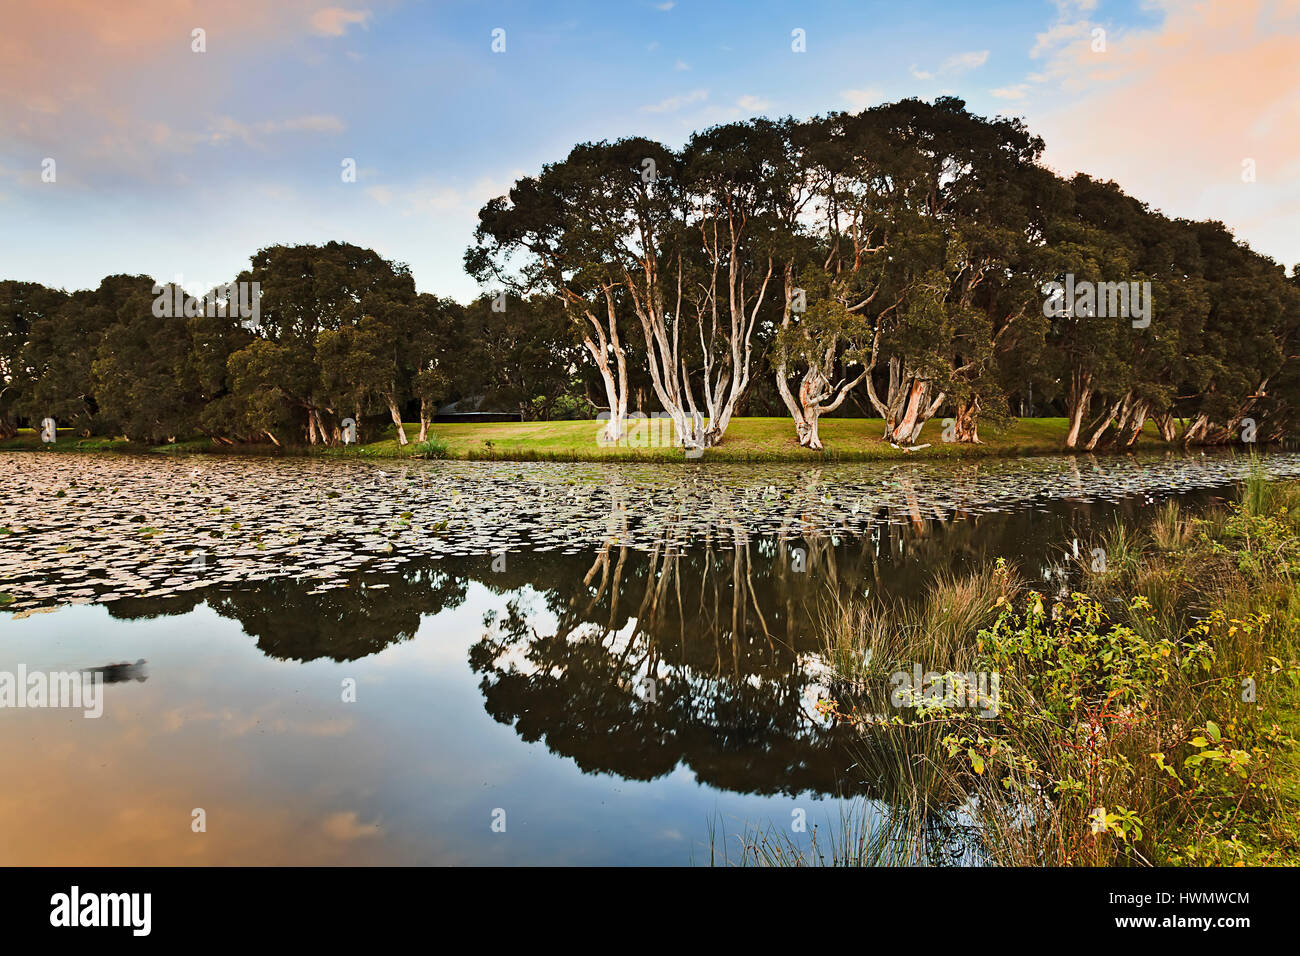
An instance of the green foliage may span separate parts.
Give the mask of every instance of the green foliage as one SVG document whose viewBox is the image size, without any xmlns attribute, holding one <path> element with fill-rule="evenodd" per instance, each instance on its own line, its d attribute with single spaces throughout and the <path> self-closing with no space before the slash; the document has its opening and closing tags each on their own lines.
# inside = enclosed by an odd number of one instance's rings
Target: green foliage
<svg viewBox="0 0 1300 956">
<path fill-rule="evenodd" d="M 431 434 L 425 441 L 416 443 L 412 453 L 413 457 L 429 459 L 444 459 L 448 457 L 448 450 L 446 442 Z"/>
<path fill-rule="evenodd" d="M 918 609 L 889 612 L 848 603 L 827 622 L 827 660 L 837 680 L 835 699 L 821 702 L 824 716 L 854 724 L 863 736 L 859 761 L 889 805 L 882 825 L 908 831 L 891 839 L 904 845 L 934 828 L 960 830 L 962 818 L 974 818 L 976 838 L 969 848 L 981 861 L 1017 865 L 1228 865 L 1293 862 L 1300 856 L 1300 758 L 1295 737 L 1300 728 L 1300 594 L 1294 583 L 1300 485 L 1266 483 L 1256 475 L 1226 514 L 1193 519 L 1165 507 L 1150 535 L 1113 528 L 1106 541 L 1118 551 L 1105 572 L 1081 569 L 1087 589 L 1053 604 L 1034 591 L 1017 595 L 1014 579 L 970 579 L 963 591 L 985 601 L 983 613 L 955 597 L 954 582 L 938 582 Z M 882 719 L 879 688 L 890 669 L 923 658 L 936 670 L 977 671 L 999 675 L 996 715 L 935 703 Z M 746 841 L 752 862 L 780 863 L 798 857 L 761 834 Z M 1117 605 L 1109 599 L 1125 591 L 1132 596 Z"/>
</svg>

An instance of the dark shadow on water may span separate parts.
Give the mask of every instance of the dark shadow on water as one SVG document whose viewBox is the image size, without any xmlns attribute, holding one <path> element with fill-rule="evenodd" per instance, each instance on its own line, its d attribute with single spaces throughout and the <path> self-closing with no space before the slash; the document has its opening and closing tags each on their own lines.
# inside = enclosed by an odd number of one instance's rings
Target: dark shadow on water
<svg viewBox="0 0 1300 956">
<path fill-rule="evenodd" d="M 637 550 L 612 541 L 594 553 L 528 552 L 414 561 L 394 570 L 352 573 L 322 589 L 321 581 L 285 579 L 198 589 L 165 599 L 129 598 L 108 605 L 114 618 L 135 619 L 181 614 L 206 601 L 218 614 L 237 621 L 266 656 L 285 661 L 355 661 L 414 637 L 423 618 L 462 606 L 473 584 L 503 598 L 502 610 L 490 612 L 469 655 L 487 713 L 526 740 L 575 761 L 583 771 L 649 781 L 686 765 L 702 783 L 737 793 L 888 796 L 889 782 L 862 779 L 852 770 L 854 734 L 818 716 L 814 703 L 829 689 L 821 658 L 820 618 L 829 602 L 871 596 L 902 602 L 916 600 L 937 574 L 970 571 L 1004 557 L 1034 582 L 1044 567 L 1061 564 L 1075 539 L 1093 541 L 1117 516 L 1140 525 L 1151 511 L 1145 499 L 1117 503 L 1041 502 L 1019 510 L 979 515 L 924 513 L 919 507 L 879 511 L 865 533 L 802 538 L 724 533 L 704 545 L 681 548 L 665 528 L 663 545 Z M 1181 495 L 1184 506 L 1196 508 L 1218 499 L 1211 491 Z"/>
</svg>

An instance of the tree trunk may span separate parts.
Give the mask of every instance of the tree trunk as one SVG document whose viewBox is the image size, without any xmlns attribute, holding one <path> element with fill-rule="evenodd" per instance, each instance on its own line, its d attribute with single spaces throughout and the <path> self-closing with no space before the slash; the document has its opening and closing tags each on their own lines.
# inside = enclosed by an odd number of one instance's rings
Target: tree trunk
<svg viewBox="0 0 1300 956">
<path fill-rule="evenodd" d="M 324 424 L 320 409 L 316 408 L 311 408 L 308 413 L 309 415 L 309 439 L 312 444 L 316 444 L 318 439 L 320 443 L 328 445 L 331 443 L 328 432 Z M 311 435 L 312 425 L 314 421 L 315 435 Z"/>
<path fill-rule="evenodd" d="M 1098 443 L 1104 435 L 1121 406 L 1123 398 L 1115 402 L 1106 413 L 1097 419 L 1095 430 L 1084 446 L 1084 450 L 1090 452 L 1095 450 Z"/>
<path fill-rule="evenodd" d="M 625 421 L 627 396 L 619 390 L 607 357 L 600 354 L 593 343 L 588 340 L 588 347 L 596 361 L 597 367 L 606 391 L 606 398 L 609 405 L 610 413 L 602 433 L 603 440 L 613 445 L 622 439 Z"/>
<path fill-rule="evenodd" d="M 1135 446 L 1142 433 L 1149 408 L 1149 402 L 1140 400 L 1134 405 L 1128 424 L 1128 434 L 1119 436 L 1120 446 L 1125 449 L 1129 449 Z"/>
<path fill-rule="evenodd" d="M 430 423 L 429 406 L 427 399 L 422 399 L 420 410 L 420 429 L 417 438 L 417 443 L 422 443 L 427 440 L 428 428 Z"/>
<path fill-rule="evenodd" d="M 1206 414 L 1200 412 L 1196 417 L 1188 426 L 1184 433 L 1183 440 L 1185 444 L 1190 445 L 1203 441 L 1208 431 L 1209 425 L 1209 420 Z"/>
<path fill-rule="evenodd" d="M 408 440 L 404 430 L 400 411 L 392 396 L 387 396 L 387 402 L 390 412 L 390 414 L 396 428 L 396 432 L 399 446 L 404 446 L 408 444 Z"/>
<path fill-rule="evenodd" d="M 893 418 L 886 421 L 886 439 L 892 442 L 904 444 L 912 444 L 917 440 L 924 425 L 935 413 L 946 396 L 942 391 L 931 403 L 926 404 L 930 389 L 930 384 L 927 380 L 914 376 L 903 393 L 903 399 Z"/>
<path fill-rule="evenodd" d="M 1175 418 L 1171 412 L 1164 412 L 1154 418 L 1161 436 L 1164 441 L 1168 443 L 1174 442 L 1177 436 L 1177 427 Z"/>
<path fill-rule="evenodd" d="M 927 391 L 927 384 L 921 379 L 913 378 L 907 387 L 900 407 L 896 409 L 895 417 L 886 423 L 887 431 L 886 438 L 893 442 L 905 441 L 912 431 L 919 413 L 919 406 Z"/>
<path fill-rule="evenodd" d="M 788 382 L 788 370 L 785 362 L 782 358 L 778 363 L 776 370 L 776 381 L 778 393 L 794 421 L 797 436 L 800 446 L 808 447 L 809 428 L 801 407 L 792 394 Z"/>
<path fill-rule="evenodd" d="M 980 404 L 977 396 L 970 401 L 957 406 L 954 423 L 954 441 L 964 443 L 983 443 L 978 435 L 978 415 Z"/>
<path fill-rule="evenodd" d="M 914 444 L 918 441 L 923 427 L 937 412 L 946 398 L 946 393 L 940 392 L 927 408 L 922 409 L 918 415 L 909 438 L 909 443 Z"/>
<path fill-rule="evenodd" d="M 777 390 L 780 397 L 790 414 L 795 424 L 797 438 L 801 446 L 808 447 L 810 428 L 799 403 L 795 399 L 789 387 L 789 374 L 785 353 L 781 352 L 778 357 L 775 370 Z M 787 328 L 792 320 L 792 300 L 794 287 L 793 266 L 791 262 L 786 262 L 783 267 L 785 300 L 782 317 L 782 328 Z"/>
<path fill-rule="evenodd" d="M 1068 413 L 1070 427 L 1065 442 L 1067 448 L 1073 449 L 1077 447 L 1083 419 L 1089 408 L 1092 396 L 1092 389 L 1087 386 L 1076 392 L 1072 391 L 1068 401 Z"/>
<path fill-rule="evenodd" d="M 810 370 L 805 375 L 800 385 L 799 396 L 799 414 L 796 418 L 796 429 L 802 446 L 819 451 L 824 449 L 819 437 L 819 420 L 821 409 L 818 399 L 826 385 L 824 377 L 814 370 Z"/>
</svg>

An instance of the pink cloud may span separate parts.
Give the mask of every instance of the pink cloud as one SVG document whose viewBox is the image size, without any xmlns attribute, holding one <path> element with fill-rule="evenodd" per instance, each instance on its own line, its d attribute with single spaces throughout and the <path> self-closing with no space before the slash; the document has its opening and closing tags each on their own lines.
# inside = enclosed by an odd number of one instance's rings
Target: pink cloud
<svg viewBox="0 0 1300 956">
<path fill-rule="evenodd" d="M 1034 77 L 1025 110 L 1027 120 L 1048 142 L 1046 162 L 1064 173 L 1080 171 L 1115 180 L 1128 191 L 1172 215 L 1221 219 L 1257 248 L 1288 263 L 1300 260 L 1300 228 L 1280 210 L 1296 208 L 1300 187 L 1294 175 L 1300 143 L 1300 0 L 1160 0 L 1152 5 L 1164 13 L 1163 23 L 1149 30 L 1108 31 L 1104 52 L 1093 51 L 1092 23 L 1071 32 L 1049 58 L 1046 70 Z M 1254 159 L 1258 178 L 1253 184 L 1241 181 L 1244 159 Z"/>
<path fill-rule="evenodd" d="M 311 25 L 320 34 L 330 36 L 343 36 L 350 25 L 358 24 L 365 28 L 372 14 L 370 10 L 349 10 L 338 7 L 329 7 L 318 11 L 311 15 Z"/>
</svg>

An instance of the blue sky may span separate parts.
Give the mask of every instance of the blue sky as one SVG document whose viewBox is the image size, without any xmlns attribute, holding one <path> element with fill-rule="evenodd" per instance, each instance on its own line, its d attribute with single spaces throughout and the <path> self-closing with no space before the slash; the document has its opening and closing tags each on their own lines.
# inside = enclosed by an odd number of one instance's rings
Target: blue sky
<svg viewBox="0 0 1300 956">
<path fill-rule="evenodd" d="M 480 204 L 583 140 L 645 134 L 678 146 L 695 128 L 760 114 L 803 116 L 912 96 L 960 95 L 975 112 L 1019 114 L 1048 141 L 1047 162 L 1065 174 L 1080 169 L 1111 179 L 1170 214 L 1223 219 L 1252 245 L 1289 265 L 1300 260 L 1300 65 L 1299 0 L 1001 0 L 997 2 L 535 2 L 433 3 L 224 0 L 180 5 L 164 0 L 138 0 L 127 14 L 87 0 L 52 0 L 5 16 L 9 27 L 0 38 L 0 275 L 71 288 L 93 286 L 108 272 L 141 272 L 203 284 L 231 278 L 257 248 L 280 242 L 352 241 L 411 264 L 420 289 L 467 299 L 478 290 L 460 266 Z M 341 163 L 355 158 L 357 182 L 342 182 Z M 206 53 L 191 51 L 193 29 L 205 29 Z M 806 53 L 791 50 L 794 29 L 806 31 Z M 505 53 L 490 49 L 495 28 L 505 29 Z M 55 182 L 40 179 L 45 158 L 55 159 Z M 1240 173 L 1247 158 L 1258 172 L 1250 183 Z M 1095 50 L 1097 29 L 1105 30 L 1105 51 Z"/>
</svg>

